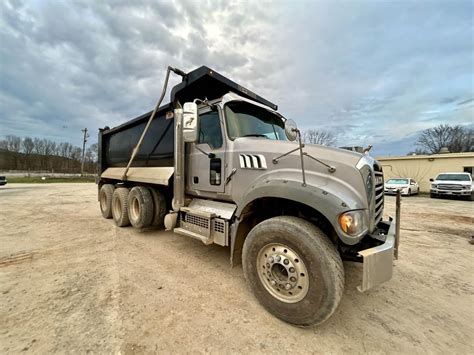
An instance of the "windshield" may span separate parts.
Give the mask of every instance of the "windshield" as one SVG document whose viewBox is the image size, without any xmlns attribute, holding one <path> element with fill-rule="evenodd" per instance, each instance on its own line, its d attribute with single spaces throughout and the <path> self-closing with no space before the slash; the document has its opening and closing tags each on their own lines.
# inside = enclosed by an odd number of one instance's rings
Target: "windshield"
<svg viewBox="0 0 474 355">
<path fill-rule="evenodd" d="M 436 180 L 447 181 L 471 181 L 469 175 L 465 174 L 441 174 L 437 176 Z"/>
<path fill-rule="evenodd" d="M 262 137 L 274 140 L 286 140 L 283 120 L 275 114 L 263 108 L 244 102 L 230 102 L 225 107 L 225 113 L 227 129 L 230 138 L 233 139 L 241 137 Z"/>
<path fill-rule="evenodd" d="M 406 179 L 390 179 L 385 183 L 392 184 L 408 184 L 408 180 Z"/>
</svg>

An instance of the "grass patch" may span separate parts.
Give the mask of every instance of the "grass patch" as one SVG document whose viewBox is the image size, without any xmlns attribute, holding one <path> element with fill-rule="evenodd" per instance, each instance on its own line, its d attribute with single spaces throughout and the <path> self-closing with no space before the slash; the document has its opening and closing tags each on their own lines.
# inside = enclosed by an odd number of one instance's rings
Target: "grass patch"
<svg viewBox="0 0 474 355">
<path fill-rule="evenodd" d="M 8 183 L 88 183 L 95 182 L 94 176 L 72 177 L 46 177 L 43 181 L 42 177 L 36 176 L 32 177 L 7 177 Z"/>
</svg>

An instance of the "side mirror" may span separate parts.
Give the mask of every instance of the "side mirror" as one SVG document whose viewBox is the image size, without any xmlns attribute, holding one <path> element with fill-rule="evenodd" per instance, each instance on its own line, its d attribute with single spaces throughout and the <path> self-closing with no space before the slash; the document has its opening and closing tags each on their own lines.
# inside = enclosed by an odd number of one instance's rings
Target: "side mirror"
<svg viewBox="0 0 474 355">
<path fill-rule="evenodd" d="M 184 142 L 190 142 L 188 143 L 196 142 L 198 138 L 198 108 L 196 103 L 190 102 L 185 102 L 183 109 L 183 136 Z"/>
<path fill-rule="evenodd" d="M 432 182 L 434 181 L 433 178 L 430 178 L 429 181 Z"/>
<path fill-rule="evenodd" d="M 297 125 L 296 125 L 295 121 L 289 119 L 285 121 L 285 134 L 289 141 L 295 141 L 297 137 L 298 131 Z"/>
</svg>

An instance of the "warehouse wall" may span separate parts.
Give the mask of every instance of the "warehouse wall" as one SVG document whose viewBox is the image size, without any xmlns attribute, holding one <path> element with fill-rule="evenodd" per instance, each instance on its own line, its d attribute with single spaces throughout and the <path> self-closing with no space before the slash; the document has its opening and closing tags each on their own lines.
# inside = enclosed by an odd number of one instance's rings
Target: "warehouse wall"
<svg viewBox="0 0 474 355">
<path fill-rule="evenodd" d="M 419 183 L 421 192 L 429 192 L 430 186 L 429 178 L 435 178 L 439 173 L 446 172 L 464 172 L 466 168 L 470 168 L 471 175 L 474 169 L 474 153 L 449 153 L 445 154 L 423 155 L 398 157 L 380 157 L 376 159 L 383 165 L 384 177 L 386 181 L 390 178 L 400 177 L 413 178 Z"/>
</svg>

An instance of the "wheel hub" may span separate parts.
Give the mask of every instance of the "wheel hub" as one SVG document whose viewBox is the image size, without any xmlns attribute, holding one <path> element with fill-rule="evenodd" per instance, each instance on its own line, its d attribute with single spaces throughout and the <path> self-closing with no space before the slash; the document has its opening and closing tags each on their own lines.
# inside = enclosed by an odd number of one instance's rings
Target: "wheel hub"
<svg viewBox="0 0 474 355">
<path fill-rule="evenodd" d="M 298 254 L 288 247 L 282 244 L 271 243 L 265 246 L 261 249 L 258 255 L 258 268 L 260 280 L 270 294 L 281 301 L 288 303 L 294 303 L 299 301 L 305 297 L 309 288 L 309 279 L 306 267 Z"/>
</svg>

